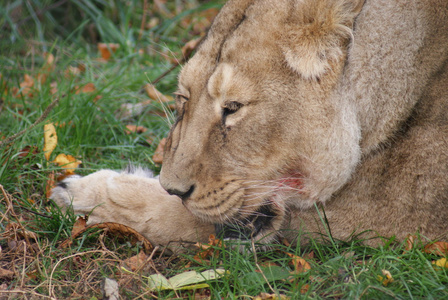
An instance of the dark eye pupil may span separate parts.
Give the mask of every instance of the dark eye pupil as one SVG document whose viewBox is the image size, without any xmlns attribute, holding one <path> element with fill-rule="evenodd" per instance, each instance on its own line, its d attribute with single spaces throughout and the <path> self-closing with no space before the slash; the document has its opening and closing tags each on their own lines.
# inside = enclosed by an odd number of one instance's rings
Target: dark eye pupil
<svg viewBox="0 0 448 300">
<path fill-rule="evenodd" d="M 223 109 L 223 115 L 224 117 L 234 113 L 240 109 L 240 108 L 244 105 L 238 102 L 236 102 L 232 101 L 234 102 L 229 102 Z"/>
</svg>

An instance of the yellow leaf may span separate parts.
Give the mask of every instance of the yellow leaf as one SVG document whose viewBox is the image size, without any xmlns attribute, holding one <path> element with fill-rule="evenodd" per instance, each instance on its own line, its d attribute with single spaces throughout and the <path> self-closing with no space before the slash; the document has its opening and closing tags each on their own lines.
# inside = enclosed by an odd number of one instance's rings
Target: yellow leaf
<svg viewBox="0 0 448 300">
<path fill-rule="evenodd" d="M 56 160 L 52 161 L 57 164 L 61 167 L 65 169 L 65 174 L 70 175 L 74 174 L 75 169 L 83 162 L 76 159 L 76 158 L 70 155 L 60 154 L 54 159 Z"/>
<path fill-rule="evenodd" d="M 436 266 L 434 267 L 447 268 L 448 268 L 448 262 L 446 258 L 442 258 L 436 261 L 433 261 L 432 264 Z"/>
<path fill-rule="evenodd" d="M 393 282 L 395 280 L 392 277 L 391 273 L 387 270 L 382 270 L 382 272 L 385 277 L 385 278 L 379 275 L 378 276 L 378 280 L 381 281 L 384 286 L 387 286 L 388 284 Z"/>
<path fill-rule="evenodd" d="M 56 148 L 57 144 L 57 137 L 56 130 L 52 122 L 48 124 L 44 125 L 44 146 L 43 150 L 46 160 L 48 161 L 53 150 Z"/>
</svg>

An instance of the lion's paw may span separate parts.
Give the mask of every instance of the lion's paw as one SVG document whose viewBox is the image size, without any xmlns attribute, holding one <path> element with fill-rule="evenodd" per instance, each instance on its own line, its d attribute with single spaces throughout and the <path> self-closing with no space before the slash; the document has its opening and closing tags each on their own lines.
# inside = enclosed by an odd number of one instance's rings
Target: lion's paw
<svg viewBox="0 0 448 300">
<path fill-rule="evenodd" d="M 81 214 L 88 215 L 88 225 L 106 222 L 114 222 L 129 226 L 142 234 L 155 244 L 166 245 L 173 241 L 205 241 L 214 230 L 213 225 L 202 222 L 191 214 L 183 205 L 179 198 L 168 194 L 161 186 L 157 178 L 153 178 L 151 172 L 141 168 L 129 168 L 122 172 L 118 172 L 110 170 L 101 170 L 84 177 L 74 175 L 63 180 L 52 191 L 51 199 L 64 210 L 72 208 L 75 214 Z"/>
</svg>

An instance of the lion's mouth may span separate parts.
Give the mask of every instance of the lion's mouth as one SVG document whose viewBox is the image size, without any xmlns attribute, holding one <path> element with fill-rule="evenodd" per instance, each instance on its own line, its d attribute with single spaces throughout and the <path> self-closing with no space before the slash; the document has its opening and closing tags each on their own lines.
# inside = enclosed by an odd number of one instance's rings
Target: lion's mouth
<svg viewBox="0 0 448 300">
<path fill-rule="evenodd" d="M 252 238 L 257 237 L 261 233 L 264 228 L 272 227 L 272 221 L 277 215 L 274 208 L 269 204 L 264 204 L 256 211 L 250 216 L 231 224 L 215 224 L 215 230 L 217 235 L 225 239 L 230 239 L 249 240 Z"/>
</svg>

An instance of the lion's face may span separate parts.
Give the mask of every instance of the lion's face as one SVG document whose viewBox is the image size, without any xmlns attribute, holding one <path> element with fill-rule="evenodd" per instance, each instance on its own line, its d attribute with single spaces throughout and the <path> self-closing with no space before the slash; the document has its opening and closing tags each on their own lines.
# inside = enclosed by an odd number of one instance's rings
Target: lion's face
<svg viewBox="0 0 448 300">
<path fill-rule="evenodd" d="M 183 69 L 180 76 L 177 103 L 178 118 L 169 135 L 160 180 L 166 190 L 181 197 L 185 206 L 194 214 L 209 221 L 241 226 L 247 234 L 260 237 L 279 227 L 284 221 L 285 210 L 288 206 L 311 207 L 314 203 L 325 201 L 348 180 L 359 158 L 359 128 L 354 107 L 337 94 L 338 82 L 342 74 L 354 18 L 361 7 L 357 1 L 313 1 L 263 0 L 259 1 L 229 1 L 217 18 L 207 38 L 196 54 Z"/>
</svg>

